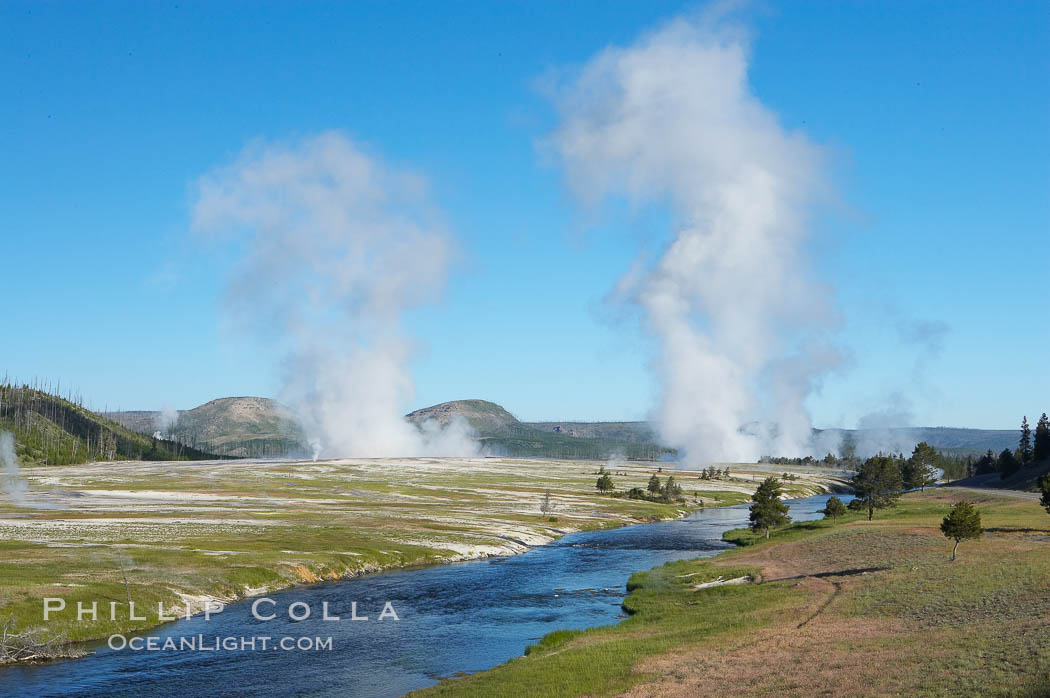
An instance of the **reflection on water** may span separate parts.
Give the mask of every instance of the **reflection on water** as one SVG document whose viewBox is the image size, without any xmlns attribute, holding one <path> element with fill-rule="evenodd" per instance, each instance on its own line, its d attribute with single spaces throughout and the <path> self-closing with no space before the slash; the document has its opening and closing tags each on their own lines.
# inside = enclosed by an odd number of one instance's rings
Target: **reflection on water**
<svg viewBox="0 0 1050 698">
<path fill-rule="evenodd" d="M 614 623 L 622 616 L 620 606 L 629 574 L 670 561 L 712 555 L 729 547 L 721 541 L 722 531 L 747 525 L 747 507 L 710 509 L 679 520 L 571 535 L 518 556 L 414 570 L 384 573 L 337 583 L 292 589 L 269 595 L 278 603 L 260 608 L 261 614 L 276 613 L 274 620 L 260 621 L 251 616 L 251 600 L 235 604 L 207 622 L 201 617 L 180 621 L 148 633 L 161 639 L 203 636 L 209 644 L 217 637 L 270 637 L 270 646 L 283 637 L 332 638 L 332 650 L 297 651 L 263 650 L 258 640 L 255 651 L 113 651 L 105 647 L 85 659 L 41 666 L 0 668 L 0 696 L 240 696 L 245 694 L 331 696 L 395 696 L 434 683 L 438 677 L 487 668 L 522 654 L 527 645 L 549 631 Z M 828 496 L 819 496 L 790 502 L 793 520 L 816 519 Z M 311 608 L 311 618 L 298 622 L 288 619 L 288 605 L 303 601 Z M 386 601 L 390 601 L 401 620 L 377 621 Z M 328 603 L 328 615 L 342 617 L 340 621 L 322 621 L 323 601 Z M 369 621 L 349 621 L 355 601 L 358 616 L 367 616 Z"/>
</svg>

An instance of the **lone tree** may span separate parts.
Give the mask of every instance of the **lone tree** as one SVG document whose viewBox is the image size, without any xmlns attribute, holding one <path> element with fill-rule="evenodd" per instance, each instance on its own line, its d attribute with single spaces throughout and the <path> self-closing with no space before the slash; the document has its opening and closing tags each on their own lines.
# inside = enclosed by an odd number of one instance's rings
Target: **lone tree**
<svg viewBox="0 0 1050 698">
<path fill-rule="evenodd" d="M 893 506 L 900 495 L 902 487 L 901 469 L 894 458 L 882 455 L 867 458 L 852 481 L 857 494 L 856 505 L 851 501 L 852 508 L 866 508 L 868 512 L 868 520 L 872 521 L 874 509 Z"/>
<path fill-rule="evenodd" d="M 1037 423 L 1034 439 L 1033 458 L 1036 461 L 1041 461 L 1050 458 L 1050 419 L 1049 421 L 1047 415 L 1044 411 Z"/>
<path fill-rule="evenodd" d="M 902 470 L 903 485 L 907 489 L 919 488 L 923 493 L 926 486 L 935 484 L 937 480 L 937 470 L 935 465 L 937 461 L 937 451 L 925 441 L 916 445 L 910 458 L 906 461 Z"/>
<path fill-rule="evenodd" d="M 541 511 L 544 515 L 549 517 L 554 512 L 555 508 L 551 496 L 551 491 L 547 489 L 543 500 L 540 507 Z"/>
<path fill-rule="evenodd" d="M 660 481 L 656 474 L 653 474 L 650 479 L 647 486 L 647 491 L 653 496 L 659 496 L 661 489 Z"/>
<path fill-rule="evenodd" d="M 780 500 L 781 492 L 780 482 L 772 476 L 763 481 L 752 496 L 752 503 L 750 507 L 750 527 L 755 531 L 764 530 L 767 540 L 770 535 L 770 527 L 785 525 L 791 520 L 787 514 L 789 506 Z"/>
<path fill-rule="evenodd" d="M 1031 442 L 1031 431 L 1025 415 L 1021 425 L 1021 435 L 1019 440 L 1018 455 L 1018 459 L 1022 465 L 1029 463 L 1032 459 L 1033 454 Z"/>
<path fill-rule="evenodd" d="M 832 496 L 827 500 L 825 508 L 818 512 L 823 514 L 825 519 L 831 519 L 833 520 L 847 513 L 847 508 L 838 497 Z"/>
<path fill-rule="evenodd" d="M 955 561 L 957 548 L 962 540 L 979 538 L 983 531 L 981 524 L 980 512 L 966 500 L 962 500 L 954 505 L 947 516 L 943 520 L 941 524 L 941 531 L 947 537 L 955 540 L 950 560 Z"/>
<path fill-rule="evenodd" d="M 614 484 L 612 479 L 608 472 L 606 472 L 604 466 L 601 466 L 599 470 L 599 476 L 596 482 L 596 487 L 600 493 L 604 494 L 613 490 L 614 488 Z"/>
</svg>

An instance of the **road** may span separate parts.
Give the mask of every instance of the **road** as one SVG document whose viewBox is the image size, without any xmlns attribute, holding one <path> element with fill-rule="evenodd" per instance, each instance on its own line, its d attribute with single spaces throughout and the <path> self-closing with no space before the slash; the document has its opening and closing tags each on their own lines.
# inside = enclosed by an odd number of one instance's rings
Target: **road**
<svg viewBox="0 0 1050 698">
<path fill-rule="evenodd" d="M 1006 489 L 971 487 L 958 487 L 951 485 L 944 485 L 944 487 L 949 487 L 954 490 L 970 491 L 971 492 L 985 494 L 1000 494 L 1004 496 L 1037 500 L 1041 499 L 1041 494 L 1037 492 L 1032 492 Z"/>
</svg>

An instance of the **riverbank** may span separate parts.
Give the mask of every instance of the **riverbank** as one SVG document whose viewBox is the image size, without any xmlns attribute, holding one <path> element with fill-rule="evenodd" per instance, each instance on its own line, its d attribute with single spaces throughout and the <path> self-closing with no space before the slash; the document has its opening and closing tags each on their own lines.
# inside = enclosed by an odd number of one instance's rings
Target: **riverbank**
<svg viewBox="0 0 1050 698">
<path fill-rule="evenodd" d="M 624 608 L 632 615 L 617 625 L 548 634 L 525 655 L 486 672 L 447 681 L 413 695 L 571 696 L 576 695 L 684 696 L 705 695 L 1046 695 L 1050 690 L 1050 636 L 1045 631 L 1050 615 L 1050 516 L 1035 502 L 980 493 L 935 490 L 905 495 L 896 509 L 878 511 L 872 523 L 853 513 L 837 524 L 821 521 L 794 525 L 778 532 L 772 539 L 703 560 L 675 562 L 630 577 Z M 987 532 L 980 540 L 963 543 L 958 562 L 948 562 L 951 545 L 937 530 L 942 516 L 964 494 L 980 508 Z M 756 583 L 696 589 L 698 583 L 751 575 Z"/>
<path fill-rule="evenodd" d="M 198 611 L 211 600 L 227 602 L 303 584 L 345 579 L 378 571 L 516 554 L 574 532 L 679 517 L 699 506 L 739 503 L 753 487 L 744 475 L 726 480 L 702 480 L 688 471 L 670 471 L 685 488 L 686 504 L 669 504 L 599 495 L 593 487 L 599 463 L 513 459 L 429 459 L 347 460 L 325 462 L 260 460 L 187 463 L 129 463 L 24 469 L 30 488 L 25 506 L 0 505 L 0 615 L 13 618 L 19 630 L 38 627 L 76 642 L 142 630 L 162 624 L 157 608 Z M 43 598 L 61 598 L 69 609 L 97 602 L 102 610 L 97 621 L 76 622 L 75 613 L 59 614 L 43 627 L 41 622 Z M 644 488 L 651 474 L 665 464 L 627 463 L 613 467 L 616 489 Z M 805 478 L 790 484 L 798 497 L 827 487 L 825 480 Z M 544 516 L 539 507 L 549 489 L 553 511 Z M 134 600 L 139 620 L 130 620 L 127 598 Z M 117 604 L 114 619 L 107 614 L 112 602 Z"/>
</svg>

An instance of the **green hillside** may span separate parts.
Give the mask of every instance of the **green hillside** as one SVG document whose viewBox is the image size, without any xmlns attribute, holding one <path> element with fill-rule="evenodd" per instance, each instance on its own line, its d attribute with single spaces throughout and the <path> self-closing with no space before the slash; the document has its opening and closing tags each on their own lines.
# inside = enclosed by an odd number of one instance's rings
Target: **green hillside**
<svg viewBox="0 0 1050 698">
<path fill-rule="evenodd" d="M 117 460 L 198 460 L 215 458 L 214 454 L 172 441 L 152 438 L 135 432 L 84 407 L 73 399 L 60 397 L 35 387 L 0 384 L 0 430 L 14 433 L 16 453 L 22 464 L 58 465 Z"/>
</svg>

